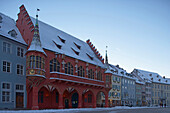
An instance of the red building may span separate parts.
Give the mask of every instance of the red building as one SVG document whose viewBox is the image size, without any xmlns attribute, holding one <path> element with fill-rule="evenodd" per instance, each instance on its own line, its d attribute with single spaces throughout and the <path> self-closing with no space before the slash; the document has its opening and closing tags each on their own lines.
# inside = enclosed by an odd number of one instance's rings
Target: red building
<svg viewBox="0 0 170 113">
<path fill-rule="evenodd" d="M 67 108 L 79 108 L 94 107 L 104 105 L 100 102 L 102 91 L 105 96 L 105 107 L 108 107 L 108 93 L 111 88 L 110 85 L 110 78 L 111 74 L 105 72 L 106 68 L 104 64 L 104 60 L 100 54 L 90 41 L 88 40 L 84 42 L 68 34 L 38 20 L 38 15 L 36 15 L 36 19 L 29 16 L 23 4 L 20 8 L 20 11 L 18 15 L 17 26 L 21 33 L 26 43 L 29 44 L 27 54 L 26 52 L 27 62 L 26 75 L 27 79 L 26 83 L 27 87 L 27 107 L 31 109 L 41 109 L 56 108 L 60 109 Z"/>
</svg>

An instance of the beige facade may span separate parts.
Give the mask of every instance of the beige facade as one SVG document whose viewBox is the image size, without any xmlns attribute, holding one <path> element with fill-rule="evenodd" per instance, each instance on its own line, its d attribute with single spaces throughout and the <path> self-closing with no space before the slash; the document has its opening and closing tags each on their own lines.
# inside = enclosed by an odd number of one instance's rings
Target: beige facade
<svg viewBox="0 0 170 113">
<path fill-rule="evenodd" d="M 121 76 L 115 75 L 113 74 L 111 78 L 112 88 L 109 92 L 109 96 L 108 94 L 109 98 L 108 101 L 109 99 L 109 105 L 112 106 L 117 106 L 121 105 Z"/>
<path fill-rule="evenodd" d="M 163 104 L 164 106 L 166 103 L 166 107 L 168 105 L 169 107 L 170 103 L 170 84 L 158 83 L 153 82 L 152 91 L 152 104 L 156 106 L 159 105 Z"/>
</svg>

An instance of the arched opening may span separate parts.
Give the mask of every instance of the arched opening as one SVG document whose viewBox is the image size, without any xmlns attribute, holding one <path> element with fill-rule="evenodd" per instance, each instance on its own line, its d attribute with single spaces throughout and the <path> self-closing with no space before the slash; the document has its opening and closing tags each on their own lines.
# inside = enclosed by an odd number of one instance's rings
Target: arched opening
<svg viewBox="0 0 170 113">
<path fill-rule="evenodd" d="M 57 89 L 51 86 L 46 85 L 48 86 L 43 86 L 38 92 L 38 103 L 39 109 L 53 109 L 51 108 L 55 109 L 53 108 L 58 108 L 59 98 L 59 92 L 56 90 Z"/>
<path fill-rule="evenodd" d="M 104 107 L 105 105 L 105 96 L 104 92 L 98 92 L 96 96 L 96 107 Z"/>
<path fill-rule="evenodd" d="M 78 93 L 76 92 L 73 94 L 72 95 L 71 100 L 72 104 L 72 108 L 78 108 Z"/>
<path fill-rule="evenodd" d="M 94 104 L 94 95 L 91 90 L 87 89 L 83 91 L 82 98 L 83 106 L 81 107 L 86 108 L 92 108 Z"/>
<path fill-rule="evenodd" d="M 63 98 L 64 108 L 78 108 L 78 107 L 79 99 L 78 101 L 79 95 L 78 93 L 74 88 L 70 87 L 66 89 L 63 94 Z"/>
</svg>

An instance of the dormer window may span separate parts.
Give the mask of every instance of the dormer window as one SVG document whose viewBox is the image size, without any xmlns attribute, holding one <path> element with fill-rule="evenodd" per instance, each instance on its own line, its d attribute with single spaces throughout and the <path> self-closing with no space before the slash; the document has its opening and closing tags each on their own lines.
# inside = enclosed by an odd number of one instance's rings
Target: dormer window
<svg viewBox="0 0 170 113">
<path fill-rule="evenodd" d="M 79 55 L 79 52 L 75 51 L 72 47 L 71 49 L 76 53 L 74 54 Z"/>
<path fill-rule="evenodd" d="M 148 74 L 151 76 L 152 76 L 152 74 Z"/>
<path fill-rule="evenodd" d="M 160 75 L 157 75 L 157 79 L 159 76 Z"/>
<path fill-rule="evenodd" d="M 150 79 L 153 80 L 153 78 Z"/>
<path fill-rule="evenodd" d="M 66 41 L 59 36 L 58 37 L 62 43 L 66 43 L 64 42 Z"/>
<path fill-rule="evenodd" d="M 121 71 L 121 74 L 124 75 L 124 73 L 125 72 Z"/>
<path fill-rule="evenodd" d="M 62 46 L 58 44 L 54 41 L 53 42 L 60 50 Z"/>
<path fill-rule="evenodd" d="M 160 81 L 161 81 L 161 79 L 157 80 Z"/>
<path fill-rule="evenodd" d="M 1 15 L 0 16 L 0 23 L 2 23 L 2 19 L 3 19 Z"/>
<path fill-rule="evenodd" d="M 81 49 L 81 46 L 80 46 L 74 42 L 74 43 L 78 49 Z"/>
<path fill-rule="evenodd" d="M 92 58 L 89 54 L 86 53 L 88 57 L 92 60 L 93 60 L 93 56 Z"/>
<path fill-rule="evenodd" d="M 7 33 L 11 35 L 11 36 L 16 38 L 17 34 L 15 30 L 14 29 L 10 31 Z"/>
</svg>

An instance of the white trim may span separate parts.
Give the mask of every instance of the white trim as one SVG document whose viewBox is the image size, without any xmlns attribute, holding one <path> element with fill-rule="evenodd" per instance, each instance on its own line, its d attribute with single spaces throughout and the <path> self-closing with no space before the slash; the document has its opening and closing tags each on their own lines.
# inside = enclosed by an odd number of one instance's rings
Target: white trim
<svg viewBox="0 0 170 113">
<path fill-rule="evenodd" d="M 15 67 L 16 73 L 16 75 L 24 76 L 24 71 L 25 73 L 24 69 L 24 65 L 19 63 L 16 63 L 16 69 Z M 17 74 L 17 65 L 23 66 L 23 74 Z M 20 69 L 21 71 L 21 68 Z"/>
<path fill-rule="evenodd" d="M 12 62 L 8 60 L 2 60 L 2 72 L 7 73 L 12 73 Z M 10 64 L 10 72 L 9 72 L 5 71 L 7 72 L 3 71 L 3 61 L 11 63 Z M 6 66 L 7 66 L 7 65 L 6 64 Z M 7 67 L 6 68 L 7 70 Z"/>
<path fill-rule="evenodd" d="M 12 88 L 11 82 L 3 82 L 5 81 L 1 82 L 1 95 L 0 99 L 1 97 L 1 102 L 4 103 L 11 103 L 12 101 L 11 100 L 12 96 L 11 95 L 12 95 L 11 90 L 12 89 L 11 86 Z M 3 102 L 2 99 L 2 92 L 5 91 L 9 91 L 10 93 L 9 97 L 10 96 L 9 98 L 9 102 L 5 102 L 7 101 Z M 10 89 L 3 89 L 3 83 L 7 83 L 10 84 Z"/>
<path fill-rule="evenodd" d="M 17 45 L 16 48 L 16 56 L 22 58 L 25 58 L 25 49 L 22 47 Z M 19 56 L 17 55 L 18 51 L 18 48 L 20 48 L 20 55 Z M 23 49 L 23 57 L 21 55 L 21 49 Z"/>
<path fill-rule="evenodd" d="M 46 78 L 45 75 L 41 75 L 36 74 L 32 75 L 26 75 L 29 76 L 35 76 L 39 77 Z"/>
<path fill-rule="evenodd" d="M 97 80 L 88 78 L 82 77 L 75 75 L 68 74 L 59 72 L 50 72 L 52 74 L 53 73 L 62 74 L 60 75 L 65 75 L 78 78 L 90 80 L 99 82 L 103 82 L 104 84 L 104 81 Z"/>
<path fill-rule="evenodd" d="M 8 54 L 12 54 L 12 43 L 8 42 L 10 41 L 4 41 L 3 39 L 2 44 L 2 52 Z M 9 44 L 10 44 L 10 53 L 4 52 L 3 51 L 3 43 L 5 42 Z"/>
<path fill-rule="evenodd" d="M 26 96 L 26 92 L 25 94 L 26 90 L 26 85 L 22 83 L 15 83 L 14 86 L 14 100 L 15 98 L 14 103 L 14 108 L 16 108 L 16 93 L 19 92 L 23 93 L 24 94 L 23 97 L 24 101 L 23 102 L 23 108 L 25 108 L 25 104 L 26 100 L 25 98 Z M 23 90 L 16 90 L 16 85 L 23 85 Z"/>
<path fill-rule="evenodd" d="M 50 79 L 53 79 L 66 81 L 77 83 L 87 84 L 91 85 L 100 86 L 104 87 L 104 85 L 93 84 L 84 82 L 75 81 L 66 79 L 56 78 L 50 77 Z"/>
</svg>

